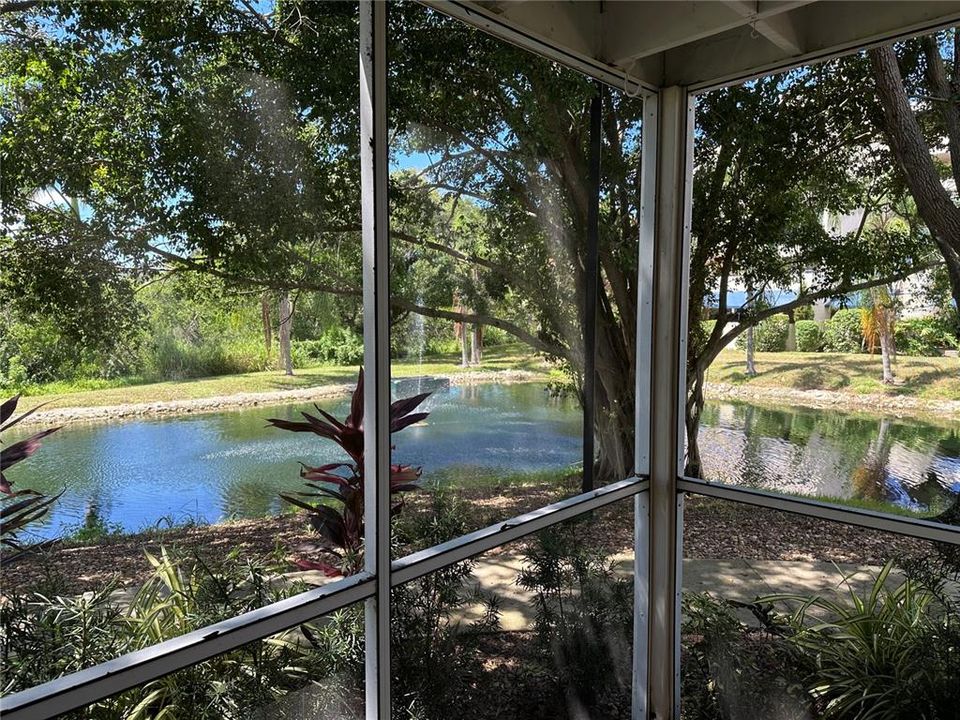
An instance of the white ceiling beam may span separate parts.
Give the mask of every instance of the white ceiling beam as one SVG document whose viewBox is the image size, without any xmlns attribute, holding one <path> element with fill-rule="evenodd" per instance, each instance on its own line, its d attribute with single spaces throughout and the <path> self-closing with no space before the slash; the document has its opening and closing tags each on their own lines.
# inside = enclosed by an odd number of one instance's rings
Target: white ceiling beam
<svg viewBox="0 0 960 720">
<path fill-rule="evenodd" d="M 647 2 L 610 2 L 604 4 L 601 23 L 602 35 L 600 42 L 603 59 L 614 65 L 625 66 L 637 59 L 649 56 L 745 25 L 752 21 L 761 21 L 810 3 L 812 0 L 769 0 L 762 2 L 727 3 L 692 0 L 658 0 Z M 776 32 L 771 25 L 771 33 Z"/>
<path fill-rule="evenodd" d="M 724 3 L 747 20 L 750 27 L 788 55 L 800 55 L 803 51 L 803 45 L 795 23 L 788 12 L 763 16 L 758 15 L 758 3 L 747 0 L 724 0 Z"/>
<path fill-rule="evenodd" d="M 791 12 L 790 21 L 803 48 L 800 54 L 792 53 L 761 37 L 755 37 L 750 27 L 741 27 L 664 53 L 664 73 L 662 81 L 666 85 L 681 84 L 698 91 L 736 82 L 792 67 L 824 60 L 870 46 L 960 23 L 960 0 L 914 0 L 910 2 L 860 2 L 856 0 L 839 0 L 831 2 L 816 2 Z"/>
<path fill-rule="evenodd" d="M 514 27 L 536 28 L 538 37 L 550 42 L 593 57 L 598 56 L 600 31 L 600 4 L 598 0 L 575 2 L 571 0 L 542 0 L 538 2 L 486 2 L 476 3 Z"/>
</svg>

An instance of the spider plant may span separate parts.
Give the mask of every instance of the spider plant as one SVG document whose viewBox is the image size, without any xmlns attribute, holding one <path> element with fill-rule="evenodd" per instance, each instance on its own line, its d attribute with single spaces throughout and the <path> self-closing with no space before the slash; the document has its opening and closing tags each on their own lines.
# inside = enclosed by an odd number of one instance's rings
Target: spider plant
<svg viewBox="0 0 960 720">
<path fill-rule="evenodd" d="M 814 659 L 814 669 L 807 680 L 808 690 L 822 709 L 823 717 L 857 720 L 893 720 L 907 717 L 937 720 L 955 717 L 960 703 L 960 617 L 956 600 L 917 579 L 895 575 L 893 562 L 888 562 L 878 573 L 869 588 L 859 592 L 848 580 L 846 596 L 841 600 L 819 596 L 777 595 L 761 599 L 757 602 L 800 602 L 799 606 L 788 619 L 792 632 L 791 641 Z"/>
</svg>

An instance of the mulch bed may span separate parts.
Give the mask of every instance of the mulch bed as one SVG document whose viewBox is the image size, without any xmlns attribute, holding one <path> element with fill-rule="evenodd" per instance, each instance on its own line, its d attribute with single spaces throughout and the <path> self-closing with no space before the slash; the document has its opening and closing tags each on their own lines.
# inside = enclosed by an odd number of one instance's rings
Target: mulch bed
<svg viewBox="0 0 960 720">
<path fill-rule="evenodd" d="M 215 564 L 237 548 L 240 556 L 273 564 L 299 552 L 312 541 L 301 515 L 284 516 L 195 526 L 107 539 L 99 545 L 74 546 L 59 544 L 3 570 L 0 585 L 4 591 L 33 587 L 54 572 L 66 581 L 65 591 L 80 592 L 94 589 L 113 579 L 122 587 L 142 584 L 152 572 L 142 553 L 158 551 L 161 545 Z M 705 559 L 800 560 L 879 565 L 892 558 L 930 554 L 931 544 L 910 538 L 703 497 L 687 497 L 684 513 L 684 557 Z M 545 483 L 521 487 L 464 489 L 461 494 L 471 510 L 467 529 L 477 529 L 537 508 L 573 493 Z M 585 543 L 612 553 L 631 549 L 633 544 L 633 502 L 627 500 L 594 512 L 591 520 L 580 525 Z M 430 512 L 426 494 L 408 496 L 405 515 Z M 528 538 L 509 545 L 505 552 L 522 552 L 534 539 Z"/>
</svg>

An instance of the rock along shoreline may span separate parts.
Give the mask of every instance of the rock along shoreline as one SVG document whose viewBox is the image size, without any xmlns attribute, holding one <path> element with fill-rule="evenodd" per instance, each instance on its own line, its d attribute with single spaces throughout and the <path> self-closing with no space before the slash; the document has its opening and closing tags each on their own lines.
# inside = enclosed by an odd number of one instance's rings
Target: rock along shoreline
<svg viewBox="0 0 960 720">
<path fill-rule="evenodd" d="M 25 420 L 24 424 L 61 426 L 82 423 L 94 423 L 215 413 L 257 407 L 309 402 L 346 396 L 351 392 L 353 384 L 344 383 L 276 391 L 241 393 L 223 396 L 84 407 L 49 407 L 39 410 Z M 708 399 L 846 411 L 858 411 L 881 415 L 927 417 L 960 421 L 960 401 L 873 394 L 860 395 L 824 390 L 809 390 L 714 383 L 706 383 L 705 392 Z M 445 379 L 456 386 L 484 383 L 523 383 L 543 380 L 542 374 L 523 370 L 488 371 L 453 373 L 430 376 Z M 69 402 L 69 395 L 63 398 L 63 402 Z"/>
<path fill-rule="evenodd" d="M 789 388 L 737 385 L 718 383 L 705 383 L 705 396 L 712 400 L 729 400 L 769 405 L 773 404 L 818 409 L 832 409 L 845 412 L 860 411 L 878 415 L 924 417 L 934 416 L 940 419 L 960 421 L 960 401 L 931 399 L 906 396 L 875 394 L 859 395 L 826 390 L 800 390 Z"/>
<path fill-rule="evenodd" d="M 342 383 L 275 391 L 239 393 L 222 396 L 83 407 L 45 407 L 24 420 L 22 425 L 48 425 L 60 426 L 83 423 L 99 423 L 123 420 L 150 419 L 216 413 L 258 407 L 310 402 L 347 396 L 353 391 L 354 383 Z M 483 383 L 521 383 L 543 379 L 541 374 L 523 370 L 499 370 L 433 375 L 429 377 L 445 379 L 455 386 Z M 62 402 L 69 402 L 69 395 L 65 395 Z M 21 401 L 29 404 L 29 397 Z M 394 378 L 403 381 L 408 377 Z"/>
</svg>

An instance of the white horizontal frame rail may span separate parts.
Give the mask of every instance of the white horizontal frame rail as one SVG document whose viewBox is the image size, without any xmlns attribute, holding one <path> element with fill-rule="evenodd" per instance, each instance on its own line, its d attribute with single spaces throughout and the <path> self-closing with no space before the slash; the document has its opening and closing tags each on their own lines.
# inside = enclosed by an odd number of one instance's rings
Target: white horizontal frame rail
<svg viewBox="0 0 960 720">
<path fill-rule="evenodd" d="M 552 504 L 407 556 L 393 562 L 391 578 L 394 586 L 405 583 L 552 526 L 643 492 L 648 489 L 648 482 L 645 478 L 633 477 Z"/>
<path fill-rule="evenodd" d="M 737 487 L 682 476 L 677 483 L 678 492 L 687 492 L 745 504 L 798 514 L 814 518 L 893 533 L 924 540 L 960 545 L 960 528 L 925 520 L 898 516 L 809 499 L 786 496 L 773 492 Z"/>
<path fill-rule="evenodd" d="M 97 665 L 0 699 L 0 715 L 6 720 L 43 720 L 74 710 L 278 633 L 371 597 L 375 591 L 375 582 L 369 574 L 361 573 L 331 584 L 326 585 Z"/>
</svg>

